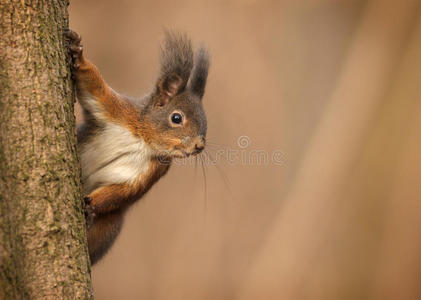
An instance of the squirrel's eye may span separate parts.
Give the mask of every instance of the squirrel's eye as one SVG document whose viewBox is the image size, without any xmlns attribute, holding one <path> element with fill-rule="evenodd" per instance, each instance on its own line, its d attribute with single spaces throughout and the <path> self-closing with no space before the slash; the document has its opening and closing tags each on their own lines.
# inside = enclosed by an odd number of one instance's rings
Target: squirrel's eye
<svg viewBox="0 0 421 300">
<path fill-rule="evenodd" d="M 171 114 L 170 119 L 172 123 L 178 125 L 182 123 L 183 122 L 183 118 L 181 114 L 177 112 L 175 112 Z"/>
</svg>

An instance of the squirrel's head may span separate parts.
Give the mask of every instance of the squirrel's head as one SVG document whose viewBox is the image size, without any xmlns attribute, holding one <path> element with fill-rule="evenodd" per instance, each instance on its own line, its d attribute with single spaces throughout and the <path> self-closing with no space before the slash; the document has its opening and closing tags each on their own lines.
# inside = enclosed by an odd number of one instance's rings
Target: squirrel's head
<svg viewBox="0 0 421 300">
<path fill-rule="evenodd" d="M 144 130 L 144 139 L 158 155 L 170 157 L 184 157 L 201 152 L 205 146 L 207 123 L 202 103 L 209 66 L 209 58 L 207 50 L 202 47 L 198 50 L 194 59 L 191 42 L 185 35 L 166 32 L 165 44 L 161 52 L 161 71 L 154 90 L 149 97 L 141 113 L 142 124 L 146 126 Z"/>
</svg>

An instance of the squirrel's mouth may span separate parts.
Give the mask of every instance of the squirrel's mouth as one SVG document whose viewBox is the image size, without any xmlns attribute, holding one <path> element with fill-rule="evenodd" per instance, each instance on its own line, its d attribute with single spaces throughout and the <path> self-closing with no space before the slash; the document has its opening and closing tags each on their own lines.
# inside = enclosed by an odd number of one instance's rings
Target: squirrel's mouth
<svg viewBox="0 0 421 300">
<path fill-rule="evenodd" d="M 174 149 L 171 154 L 172 154 L 173 157 L 178 158 L 186 158 L 192 155 L 196 155 L 200 153 L 203 149 L 196 149 L 196 148 L 192 151 L 187 151 L 183 149 Z"/>
<path fill-rule="evenodd" d="M 191 139 L 189 143 L 187 144 L 180 143 L 176 145 L 173 146 L 172 149 L 169 154 L 174 157 L 177 158 L 186 158 L 190 156 L 199 154 L 200 153 L 204 150 L 205 146 L 205 138 L 202 136 L 198 136 L 197 138 Z"/>
<path fill-rule="evenodd" d="M 181 140 L 176 144 L 172 144 L 169 150 L 168 151 L 167 155 L 174 158 L 186 158 L 200 153 L 204 150 L 205 146 L 205 137 L 201 135 L 193 138 L 186 138 L 182 140 Z"/>
</svg>

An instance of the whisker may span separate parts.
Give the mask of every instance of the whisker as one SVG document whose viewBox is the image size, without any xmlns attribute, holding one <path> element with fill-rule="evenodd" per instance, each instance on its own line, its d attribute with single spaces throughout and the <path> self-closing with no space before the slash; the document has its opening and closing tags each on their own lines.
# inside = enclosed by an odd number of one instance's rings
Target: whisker
<svg viewBox="0 0 421 300">
<path fill-rule="evenodd" d="M 203 157 L 200 155 L 199 154 L 199 158 L 201 162 L 202 171 L 203 175 L 204 185 L 204 215 L 205 223 L 206 225 L 207 215 L 207 181 L 206 177 L 205 166 L 203 161 Z"/>
<path fill-rule="evenodd" d="M 197 156 L 195 156 L 194 165 L 194 177 L 193 186 L 196 187 L 197 179 L 197 162 L 198 164 Z"/>
<path fill-rule="evenodd" d="M 220 149 L 222 148 L 216 149 L 212 148 L 212 144 L 209 148 L 208 144 L 205 150 L 206 152 L 207 150 L 207 154 L 210 154 L 210 151 L 214 151 L 217 156 L 217 158 L 221 158 L 226 162 L 228 163 L 229 162 L 227 156 L 226 158 L 227 153 L 226 153 L 225 149 Z M 212 157 L 211 159 L 214 161 L 215 161 Z"/>
<path fill-rule="evenodd" d="M 194 176 L 196 181 L 197 173 L 197 166 L 198 160 L 196 155 L 195 157 L 194 172 Z"/>
<path fill-rule="evenodd" d="M 210 153 L 205 149 L 204 153 L 209 156 L 212 161 L 216 163 L 213 164 L 215 166 L 223 181 L 226 188 L 231 195 L 232 195 L 231 184 L 229 179 L 223 171 L 218 164 L 218 163 Z"/>
<path fill-rule="evenodd" d="M 206 143 L 206 145 L 209 145 L 221 147 L 227 148 L 225 147 L 230 147 L 230 145 L 223 144 L 207 140 Z"/>
<path fill-rule="evenodd" d="M 220 151 L 225 151 L 226 148 L 222 148 L 218 146 L 210 145 L 207 144 L 206 147 L 208 150 L 211 150 L 215 152 Z"/>
</svg>

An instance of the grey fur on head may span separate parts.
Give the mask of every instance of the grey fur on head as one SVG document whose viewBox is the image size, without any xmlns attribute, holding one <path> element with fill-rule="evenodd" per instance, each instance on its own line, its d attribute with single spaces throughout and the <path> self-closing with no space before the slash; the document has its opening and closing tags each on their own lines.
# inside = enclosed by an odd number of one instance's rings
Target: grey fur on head
<svg viewBox="0 0 421 300">
<path fill-rule="evenodd" d="M 161 49 L 161 78 L 167 78 L 175 74 L 181 77 L 182 82 L 181 86 L 184 88 L 189 81 L 188 88 L 195 94 L 201 98 L 203 97 L 208 73 L 209 63 L 209 55 L 207 49 L 203 46 L 199 48 L 195 58 L 194 58 L 191 40 L 183 33 L 179 33 L 167 30 L 165 33 L 165 38 L 163 46 Z"/>
<path fill-rule="evenodd" d="M 192 73 L 190 77 L 189 88 L 192 92 L 202 98 L 204 94 L 205 90 L 206 82 L 208 74 L 209 64 L 209 54 L 207 49 L 203 46 L 201 46 L 198 51 L 195 60 L 194 67 Z"/>
<path fill-rule="evenodd" d="M 192 45 L 190 39 L 184 34 L 174 32 L 167 30 L 165 33 L 165 38 L 163 48 L 161 48 L 161 76 L 164 77 L 171 76 L 172 74 L 176 74 L 182 78 L 183 82 L 187 82 L 193 67 L 193 54 Z"/>
</svg>

